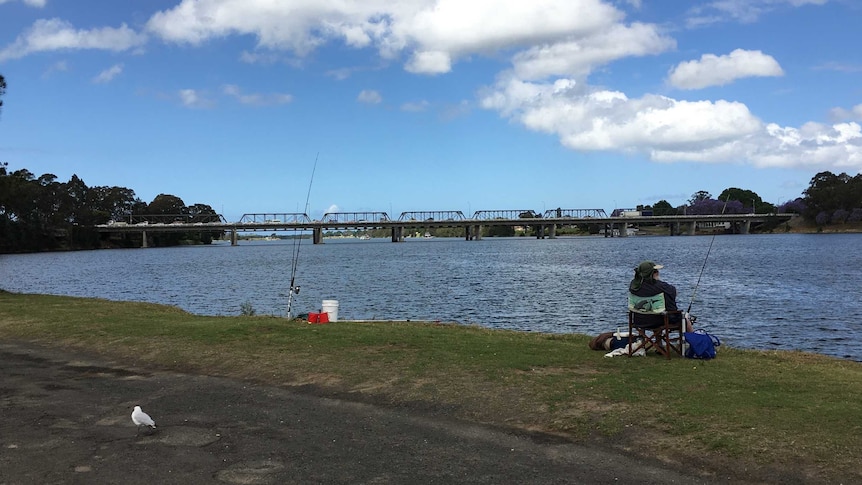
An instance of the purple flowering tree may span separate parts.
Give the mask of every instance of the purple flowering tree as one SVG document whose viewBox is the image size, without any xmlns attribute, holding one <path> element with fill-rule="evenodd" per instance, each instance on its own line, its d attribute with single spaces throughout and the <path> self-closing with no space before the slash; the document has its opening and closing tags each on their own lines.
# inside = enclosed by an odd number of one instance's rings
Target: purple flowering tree
<svg viewBox="0 0 862 485">
<path fill-rule="evenodd" d="M 697 200 L 686 209 L 686 213 L 690 215 L 719 215 L 723 213 L 728 214 L 738 214 L 748 212 L 744 208 L 741 202 L 734 200 L 727 202 L 725 207 L 725 202 L 710 198 L 708 199 Z"/>
<path fill-rule="evenodd" d="M 842 224 L 846 222 L 850 214 L 847 210 L 842 209 L 838 209 L 833 212 L 831 219 L 832 223 Z"/>
<path fill-rule="evenodd" d="M 778 212 L 783 213 L 789 213 L 802 214 L 806 211 L 807 207 L 803 199 L 801 198 L 796 198 L 795 200 L 789 201 L 779 206 Z"/>
</svg>

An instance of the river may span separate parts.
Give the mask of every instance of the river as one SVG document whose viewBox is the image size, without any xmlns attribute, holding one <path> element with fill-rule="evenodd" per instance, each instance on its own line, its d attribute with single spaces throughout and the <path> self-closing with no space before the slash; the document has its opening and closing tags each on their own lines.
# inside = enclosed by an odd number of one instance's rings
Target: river
<svg viewBox="0 0 862 485">
<path fill-rule="evenodd" d="M 339 320 L 433 320 L 525 331 L 594 334 L 626 325 L 626 290 L 636 264 L 647 258 L 664 265 L 662 278 L 677 287 L 680 307 L 691 305 L 699 327 L 717 335 L 725 346 L 754 349 L 797 349 L 862 361 L 862 305 L 859 301 L 862 282 L 862 234 L 777 234 L 680 237 L 652 236 L 622 238 L 578 237 L 538 240 L 531 238 L 487 238 L 477 242 L 452 238 L 412 239 L 396 244 L 386 239 L 325 239 L 325 244 L 313 245 L 306 239 L 298 247 L 296 282 L 302 289 L 294 299 L 293 314 L 320 310 L 322 299 L 339 300 Z M 296 240 L 278 240 L 182 247 L 0 255 L 0 287 L 6 291 L 93 297 L 124 301 L 145 301 L 177 306 L 192 313 L 210 315 L 239 315 L 242 305 L 250 305 L 259 314 L 285 315 L 293 256 L 297 251 Z"/>
</svg>

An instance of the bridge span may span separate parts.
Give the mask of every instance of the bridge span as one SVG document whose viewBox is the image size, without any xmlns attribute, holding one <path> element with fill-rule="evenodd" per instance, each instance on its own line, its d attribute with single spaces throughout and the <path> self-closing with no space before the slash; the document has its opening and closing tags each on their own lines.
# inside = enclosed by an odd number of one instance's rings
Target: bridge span
<svg viewBox="0 0 862 485">
<path fill-rule="evenodd" d="M 462 228 L 465 241 L 480 240 L 485 226 L 511 226 L 531 228 L 537 239 L 556 238 L 557 228 L 571 226 L 598 226 L 598 232 L 608 237 L 627 237 L 630 228 L 644 226 L 664 227 L 669 235 L 694 235 L 698 228 L 724 226 L 736 233 L 747 234 L 752 224 L 772 222 L 777 224 L 788 221 L 796 215 L 787 213 L 653 216 L 630 216 L 608 217 L 602 209 L 551 209 L 540 215 L 531 210 L 502 210 L 476 211 L 469 219 L 460 211 L 426 211 L 404 212 L 395 220 L 385 212 L 340 212 L 326 213 L 320 220 L 313 220 L 304 213 L 259 213 L 245 214 L 236 222 L 228 222 L 220 214 L 194 215 L 183 214 L 155 215 L 131 215 L 127 221 L 115 221 L 94 227 L 101 233 L 137 233 L 142 235 L 142 247 L 147 247 L 148 234 L 163 232 L 196 232 L 229 233 L 233 245 L 237 244 L 238 232 L 311 231 L 314 245 L 322 243 L 325 230 L 357 230 L 390 229 L 391 242 L 403 242 L 407 230 L 427 230 L 446 227 Z"/>
</svg>

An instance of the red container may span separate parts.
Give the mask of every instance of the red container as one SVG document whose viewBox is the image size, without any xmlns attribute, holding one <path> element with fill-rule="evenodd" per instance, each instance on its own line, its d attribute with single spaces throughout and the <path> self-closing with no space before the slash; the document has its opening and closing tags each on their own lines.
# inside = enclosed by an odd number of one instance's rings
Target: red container
<svg viewBox="0 0 862 485">
<path fill-rule="evenodd" d="M 320 313 L 308 313 L 308 323 L 321 324 L 329 323 L 329 316 L 327 312 Z"/>
</svg>

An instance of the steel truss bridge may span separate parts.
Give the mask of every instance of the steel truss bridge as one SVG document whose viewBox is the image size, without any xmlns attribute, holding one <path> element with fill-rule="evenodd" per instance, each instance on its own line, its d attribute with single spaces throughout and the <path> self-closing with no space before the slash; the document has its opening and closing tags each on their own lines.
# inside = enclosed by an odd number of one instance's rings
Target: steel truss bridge
<svg viewBox="0 0 862 485">
<path fill-rule="evenodd" d="M 697 228 L 723 225 L 742 235 L 748 233 L 752 223 L 785 222 L 791 219 L 795 214 L 776 213 L 772 214 L 742 214 L 608 217 L 603 209 L 557 209 L 545 210 L 541 215 L 529 209 L 497 210 L 479 210 L 468 219 L 461 211 L 417 211 L 403 212 L 394 220 L 385 212 L 334 212 L 324 214 L 320 220 L 312 220 L 306 213 L 246 213 L 236 222 L 229 222 L 220 214 L 195 214 L 129 215 L 128 219 L 95 226 L 101 233 L 142 233 L 142 246 L 146 248 L 148 234 L 163 232 L 197 232 L 230 233 L 232 244 L 237 244 L 237 232 L 312 231 L 314 245 L 323 242 L 323 232 L 329 230 L 352 230 L 390 229 L 392 242 L 403 242 L 405 230 L 426 230 L 445 227 L 461 227 L 466 240 L 481 240 L 483 226 L 512 226 L 532 228 L 538 239 L 555 238 L 557 228 L 580 225 L 597 225 L 605 237 L 625 237 L 631 227 L 646 225 L 667 227 L 670 235 L 695 234 Z"/>
</svg>

